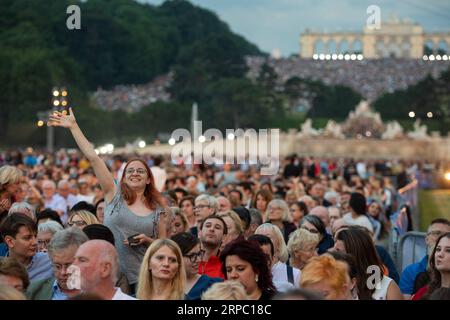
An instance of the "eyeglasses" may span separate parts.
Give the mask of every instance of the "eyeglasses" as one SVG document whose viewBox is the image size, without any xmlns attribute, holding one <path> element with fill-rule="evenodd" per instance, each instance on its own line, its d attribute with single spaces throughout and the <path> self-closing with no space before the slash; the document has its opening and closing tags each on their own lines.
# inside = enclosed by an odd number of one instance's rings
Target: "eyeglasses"
<svg viewBox="0 0 450 320">
<path fill-rule="evenodd" d="M 310 229 L 306 227 L 302 226 L 301 229 L 304 229 L 312 233 L 317 234 L 319 233 L 319 231 L 315 229 Z"/>
<path fill-rule="evenodd" d="M 197 261 L 202 258 L 205 252 L 204 250 L 200 250 L 200 251 L 196 253 L 192 253 L 188 255 L 184 255 L 184 257 L 189 258 L 189 259 L 191 263 L 195 263 Z"/>
<path fill-rule="evenodd" d="M 199 206 L 194 206 L 193 209 L 195 210 L 200 209 L 207 208 L 211 207 L 208 205 L 197 205 Z"/>
<path fill-rule="evenodd" d="M 50 241 L 51 240 L 39 240 L 37 241 L 38 245 L 38 246 L 43 247 L 47 247 Z"/>
<path fill-rule="evenodd" d="M 72 264 L 73 263 L 68 263 L 66 264 L 62 264 L 64 265 L 58 264 L 53 264 L 53 266 L 54 270 L 59 272 L 63 270 L 63 269 L 68 270 L 68 269 Z"/>
<path fill-rule="evenodd" d="M 78 227 L 82 227 L 87 225 L 87 223 L 83 221 L 72 221 L 74 222 L 70 222 L 68 223 L 69 227 L 71 227 L 75 225 Z"/>
<path fill-rule="evenodd" d="M 140 175 L 148 174 L 146 173 L 148 172 L 144 169 L 140 168 L 138 169 L 130 168 L 126 170 L 126 174 L 130 175 L 135 173 L 135 172 L 139 174 Z"/>
</svg>

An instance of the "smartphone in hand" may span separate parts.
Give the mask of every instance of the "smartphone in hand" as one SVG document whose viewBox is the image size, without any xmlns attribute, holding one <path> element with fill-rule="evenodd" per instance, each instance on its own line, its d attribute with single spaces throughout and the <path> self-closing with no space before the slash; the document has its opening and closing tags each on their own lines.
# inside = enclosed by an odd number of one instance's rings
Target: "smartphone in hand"
<svg viewBox="0 0 450 320">
<path fill-rule="evenodd" d="M 139 243 L 139 239 L 135 239 L 134 237 L 139 235 L 139 233 L 137 234 L 135 234 L 127 238 L 129 244 L 134 244 Z"/>
</svg>

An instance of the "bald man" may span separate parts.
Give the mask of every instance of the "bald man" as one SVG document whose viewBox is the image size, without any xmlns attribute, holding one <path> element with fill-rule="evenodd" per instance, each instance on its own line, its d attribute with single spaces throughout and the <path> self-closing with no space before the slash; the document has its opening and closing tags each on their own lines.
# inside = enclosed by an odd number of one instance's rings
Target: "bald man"
<svg viewBox="0 0 450 320">
<path fill-rule="evenodd" d="M 118 255 L 114 246 L 108 242 L 103 240 L 90 240 L 81 245 L 78 249 L 75 255 L 75 259 L 73 264 L 78 270 L 72 273 L 72 280 L 79 270 L 81 291 L 86 294 L 92 294 L 104 300 L 134 300 L 136 299 L 123 293 L 120 288 L 114 286 L 117 280 L 119 269 Z"/>
<path fill-rule="evenodd" d="M 326 229 L 328 233 L 331 233 L 330 226 L 330 222 L 328 209 L 326 207 L 322 206 L 316 206 L 318 207 L 314 207 L 309 213 L 309 215 L 311 215 L 316 216 L 322 220 L 325 225 Z"/>
</svg>

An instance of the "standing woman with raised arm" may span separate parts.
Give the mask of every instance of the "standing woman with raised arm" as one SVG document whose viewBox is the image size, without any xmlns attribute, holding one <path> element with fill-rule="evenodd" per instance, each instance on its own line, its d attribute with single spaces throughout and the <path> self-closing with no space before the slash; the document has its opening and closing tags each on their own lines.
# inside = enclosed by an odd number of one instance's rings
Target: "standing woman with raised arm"
<svg viewBox="0 0 450 320">
<path fill-rule="evenodd" d="M 63 127 L 70 130 L 79 148 L 90 162 L 98 179 L 105 196 L 104 224 L 111 229 L 116 240 L 116 246 L 119 256 L 121 270 L 125 273 L 133 291 L 135 291 L 138 280 L 140 266 L 148 246 L 157 238 L 166 238 L 170 222 L 167 217 L 162 196 L 156 188 L 153 176 L 146 162 L 140 159 L 132 159 L 127 162 L 119 185 L 115 185 L 112 175 L 105 163 L 96 153 L 94 149 L 82 132 L 77 123 L 71 108 L 68 115 L 55 111 L 50 117 L 48 125 Z"/>
</svg>

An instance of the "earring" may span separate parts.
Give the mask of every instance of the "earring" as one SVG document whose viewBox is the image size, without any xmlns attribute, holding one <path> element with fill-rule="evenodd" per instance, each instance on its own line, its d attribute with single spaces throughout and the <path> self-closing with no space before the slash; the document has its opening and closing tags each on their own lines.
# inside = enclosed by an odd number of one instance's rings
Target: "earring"
<svg viewBox="0 0 450 320">
<path fill-rule="evenodd" d="M 255 280 L 257 283 L 259 279 L 258 276 L 258 275 L 256 275 Z"/>
</svg>

